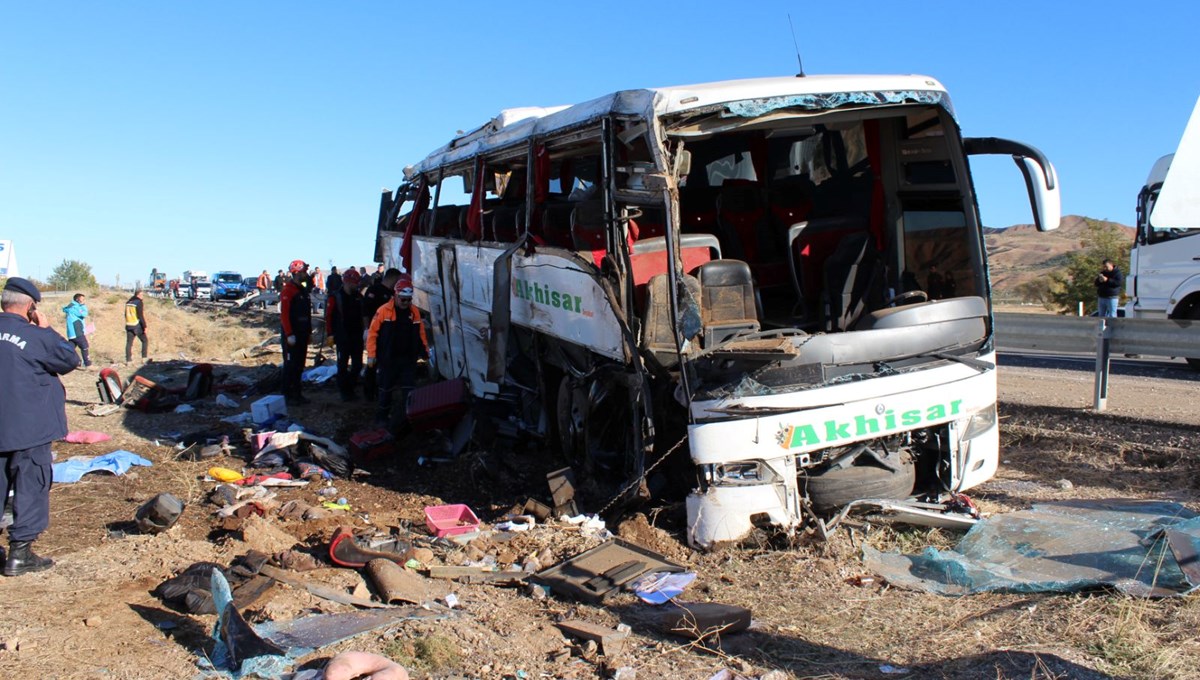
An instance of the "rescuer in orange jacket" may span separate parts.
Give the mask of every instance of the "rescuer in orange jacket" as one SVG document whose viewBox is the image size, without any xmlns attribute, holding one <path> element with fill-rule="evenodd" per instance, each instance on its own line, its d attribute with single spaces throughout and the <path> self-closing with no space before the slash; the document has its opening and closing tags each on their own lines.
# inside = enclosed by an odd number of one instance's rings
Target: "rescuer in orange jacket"
<svg viewBox="0 0 1200 680">
<path fill-rule="evenodd" d="M 428 357 L 428 344 L 420 313 L 412 304 L 413 290 L 409 281 L 402 278 L 396 285 L 392 303 L 381 306 L 372 318 L 367 337 L 367 365 L 376 367 L 378 386 L 378 407 L 376 415 L 376 424 L 385 425 L 390 422 L 395 391 L 399 391 L 399 402 L 403 406 L 407 394 L 415 385 L 417 361 Z"/>
</svg>

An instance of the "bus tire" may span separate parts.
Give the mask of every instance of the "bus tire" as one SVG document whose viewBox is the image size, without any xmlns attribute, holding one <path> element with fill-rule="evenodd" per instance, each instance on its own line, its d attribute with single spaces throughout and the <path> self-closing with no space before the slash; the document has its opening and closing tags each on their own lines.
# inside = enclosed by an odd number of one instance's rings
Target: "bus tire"
<svg viewBox="0 0 1200 680">
<path fill-rule="evenodd" d="M 872 465 L 857 465 L 846 468 L 832 468 L 816 474 L 811 474 L 802 479 L 804 490 L 817 511 L 827 511 L 836 509 L 856 500 L 871 498 L 904 499 L 911 495 L 916 481 L 916 470 L 913 460 L 906 460 L 901 463 L 899 472 Z"/>
</svg>

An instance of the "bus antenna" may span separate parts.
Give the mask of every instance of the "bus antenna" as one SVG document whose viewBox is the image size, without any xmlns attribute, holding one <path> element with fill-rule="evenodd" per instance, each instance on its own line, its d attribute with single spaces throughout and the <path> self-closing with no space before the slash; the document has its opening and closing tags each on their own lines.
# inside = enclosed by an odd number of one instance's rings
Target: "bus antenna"
<svg viewBox="0 0 1200 680">
<path fill-rule="evenodd" d="M 796 77 L 805 77 L 803 65 L 799 48 L 794 29 L 794 27 L 790 13 L 788 13 L 789 29 L 790 27 L 796 53 L 799 69 Z"/>
</svg>

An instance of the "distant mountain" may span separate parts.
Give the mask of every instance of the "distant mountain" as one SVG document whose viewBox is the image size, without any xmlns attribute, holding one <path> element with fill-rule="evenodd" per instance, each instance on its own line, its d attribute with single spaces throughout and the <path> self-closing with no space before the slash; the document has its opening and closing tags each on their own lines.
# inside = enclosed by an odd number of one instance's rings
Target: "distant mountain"
<svg viewBox="0 0 1200 680">
<path fill-rule="evenodd" d="M 1003 228 L 985 228 L 984 232 L 993 289 L 995 293 L 1002 296 L 1023 283 L 1048 274 L 1064 264 L 1067 254 L 1079 250 L 1086 230 L 1086 222 L 1083 216 L 1064 216 L 1057 230 L 1044 233 L 1038 232 L 1033 224 L 1024 224 Z M 1127 234 L 1131 245 L 1134 239 L 1135 228 L 1101 219 L 1100 222 L 1114 224 Z"/>
</svg>

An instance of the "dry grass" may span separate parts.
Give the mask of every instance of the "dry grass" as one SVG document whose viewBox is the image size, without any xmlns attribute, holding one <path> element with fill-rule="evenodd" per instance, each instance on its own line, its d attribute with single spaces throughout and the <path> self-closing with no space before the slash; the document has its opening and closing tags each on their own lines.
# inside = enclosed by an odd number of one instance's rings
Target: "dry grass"
<svg viewBox="0 0 1200 680">
<path fill-rule="evenodd" d="M 144 301 L 148 325 L 149 357 L 156 361 L 182 358 L 195 361 L 227 361 L 235 351 L 254 346 L 274 333 L 274 317 L 248 312 L 233 313 L 227 309 L 211 310 L 195 313 L 187 307 L 178 307 L 173 300 L 146 297 Z M 130 295 L 121 291 L 102 290 L 89 294 L 85 302 L 89 309 L 89 320 L 96 325 L 96 332 L 90 339 L 93 362 L 102 365 L 123 361 L 125 347 L 124 304 Z M 61 308 L 70 302 L 69 297 L 43 301 L 41 308 L 51 314 L 52 325 L 62 333 L 65 328 L 65 315 Z M 135 340 L 133 351 L 135 358 L 140 356 L 140 343 Z"/>
</svg>

